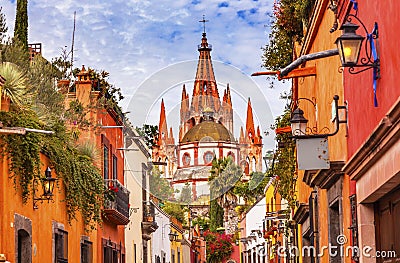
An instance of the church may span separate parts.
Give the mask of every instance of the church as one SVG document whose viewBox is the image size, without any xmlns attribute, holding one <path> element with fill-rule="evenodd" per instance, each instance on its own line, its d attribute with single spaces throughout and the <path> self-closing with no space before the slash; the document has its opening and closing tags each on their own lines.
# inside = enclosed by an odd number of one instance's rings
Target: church
<svg viewBox="0 0 400 263">
<path fill-rule="evenodd" d="M 262 171 L 262 139 L 259 126 L 255 129 L 250 98 L 248 100 L 246 122 L 246 127 L 241 127 L 238 140 L 234 135 L 233 111 L 230 87 L 228 83 L 221 100 L 216 81 L 211 56 L 212 46 L 208 44 L 205 29 L 202 34 L 201 42 L 198 46 L 199 55 L 191 99 L 184 84 L 183 84 L 180 105 L 180 113 L 179 134 L 176 142 L 172 131 L 172 127 L 168 128 L 164 103 L 162 99 L 159 123 L 159 134 L 152 152 L 153 161 L 166 162 L 166 166 L 162 168 L 163 175 L 175 189 L 181 191 L 185 185 L 189 185 L 193 202 L 202 197 L 206 197 L 210 195 L 208 181 L 213 158 L 222 158 L 230 156 L 236 164 L 240 165 L 248 180 L 252 172 Z"/>
</svg>

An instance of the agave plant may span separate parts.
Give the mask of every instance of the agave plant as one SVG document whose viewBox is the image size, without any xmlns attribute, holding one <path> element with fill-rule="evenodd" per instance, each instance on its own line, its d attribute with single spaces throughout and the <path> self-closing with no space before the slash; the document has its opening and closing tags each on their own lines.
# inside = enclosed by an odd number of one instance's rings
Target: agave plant
<svg viewBox="0 0 400 263">
<path fill-rule="evenodd" d="M 0 104 L 1 106 L 1 101 L 3 97 L 9 98 L 12 103 L 18 107 L 22 107 L 22 106 L 26 100 L 27 86 L 27 80 L 24 73 L 20 70 L 18 66 L 12 63 L 8 62 L 4 62 L 0 64 L 0 74 L 5 80 L 4 86 L 0 86 Z"/>
</svg>

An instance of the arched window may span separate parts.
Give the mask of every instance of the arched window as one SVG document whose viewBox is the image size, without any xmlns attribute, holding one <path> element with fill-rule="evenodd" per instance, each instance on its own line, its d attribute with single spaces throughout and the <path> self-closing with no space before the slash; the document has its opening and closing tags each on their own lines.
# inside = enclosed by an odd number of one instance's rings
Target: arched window
<svg viewBox="0 0 400 263">
<path fill-rule="evenodd" d="M 231 157 L 234 162 L 235 162 L 235 154 L 231 151 L 229 151 L 227 155 L 227 157 Z"/>
<path fill-rule="evenodd" d="M 203 157 L 205 165 L 206 164 L 210 164 L 212 161 L 214 157 L 214 153 L 210 151 L 209 151 L 205 152 L 205 153 Z"/>
<path fill-rule="evenodd" d="M 184 166 L 189 166 L 190 164 L 191 159 L 190 154 L 186 152 L 186 153 L 183 154 L 182 158 L 182 162 Z"/>
<path fill-rule="evenodd" d="M 254 156 L 252 159 L 252 172 L 256 172 L 256 159 Z"/>
<path fill-rule="evenodd" d="M 246 157 L 245 168 L 244 166 L 244 171 L 246 175 L 249 175 L 250 171 L 249 167 L 250 165 L 249 166 L 250 161 L 249 157 Z"/>
</svg>

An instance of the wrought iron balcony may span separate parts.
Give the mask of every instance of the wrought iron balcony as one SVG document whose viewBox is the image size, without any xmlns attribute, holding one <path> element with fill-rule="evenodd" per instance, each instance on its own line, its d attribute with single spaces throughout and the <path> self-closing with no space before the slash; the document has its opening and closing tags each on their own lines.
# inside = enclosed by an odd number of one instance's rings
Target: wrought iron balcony
<svg viewBox="0 0 400 263">
<path fill-rule="evenodd" d="M 109 221 L 118 225 L 125 225 L 129 223 L 129 196 L 130 192 L 116 179 L 104 179 L 105 186 L 111 194 L 114 200 L 106 200 L 104 204 L 104 217 Z"/>
</svg>

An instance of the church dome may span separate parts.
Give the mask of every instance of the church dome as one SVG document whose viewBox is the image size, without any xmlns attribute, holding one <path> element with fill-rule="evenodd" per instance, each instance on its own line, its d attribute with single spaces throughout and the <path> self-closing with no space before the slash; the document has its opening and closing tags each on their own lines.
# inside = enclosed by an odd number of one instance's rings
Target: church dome
<svg viewBox="0 0 400 263">
<path fill-rule="evenodd" d="M 232 134 L 222 124 L 211 121 L 204 121 L 196 125 L 189 130 L 184 136 L 181 142 L 183 143 L 199 141 L 223 141 L 234 142 L 235 140 Z"/>
</svg>

